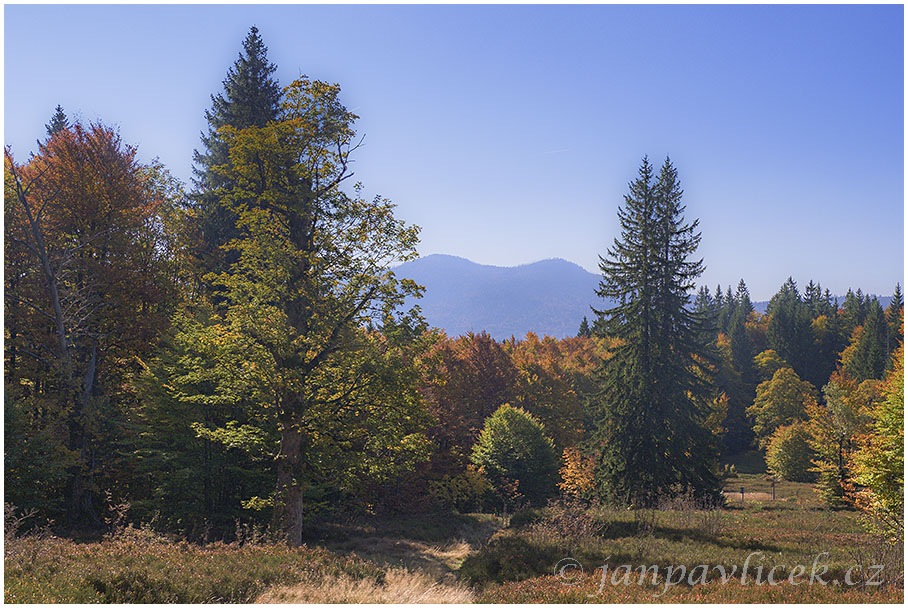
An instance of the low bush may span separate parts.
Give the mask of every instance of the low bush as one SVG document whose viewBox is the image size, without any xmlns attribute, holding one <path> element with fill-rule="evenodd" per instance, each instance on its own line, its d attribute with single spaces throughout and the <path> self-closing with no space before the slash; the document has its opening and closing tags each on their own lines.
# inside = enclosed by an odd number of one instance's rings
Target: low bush
<svg viewBox="0 0 908 608">
<path fill-rule="evenodd" d="M 498 537 L 480 552 L 467 558 L 460 567 L 458 574 L 468 582 L 481 587 L 489 583 L 500 583 L 506 581 L 518 581 L 552 573 L 554 565 L 565 556 L 564 548 L 557 543 L 542 543 L 531 541 L 523 537 L 511 535 Z"/>
</svg>

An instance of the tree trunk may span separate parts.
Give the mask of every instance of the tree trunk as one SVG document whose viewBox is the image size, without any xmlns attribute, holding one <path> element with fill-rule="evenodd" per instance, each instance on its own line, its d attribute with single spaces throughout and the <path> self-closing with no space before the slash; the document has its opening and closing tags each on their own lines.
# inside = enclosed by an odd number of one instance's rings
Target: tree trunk
<svg viewBox="0 0 908 608">
<path fill-rule="evenodd" d="M 94 451 L 89 442 L 85 428 L 83 418 L 89 407 L 89 400 L 95 392 L 98 352 L 98 346 L 96 342 L 92 345 L 92 351 L 82 383 L 81 392 L 76 398 L 70 418 L 70 449 L 80 454 L 78 463 L 72 468 L 69 489 L 68 517 L 71 524 L 78 526 L 99 527 L 101 523 L 93 506 L 92 481 L 95 465 Z"/>
<path fill-rule="evenodd" d="M 302 545 L 303 513 L 303 499 L 302 458 L 303 436 L 298 426 L 294 425 L 290 416 L 284 416 L 282 420 L 281 443 L 277 466 L 277 502 L 274 513 L 274 523 L 289 545 L 294 547 Z"/>
</svg>

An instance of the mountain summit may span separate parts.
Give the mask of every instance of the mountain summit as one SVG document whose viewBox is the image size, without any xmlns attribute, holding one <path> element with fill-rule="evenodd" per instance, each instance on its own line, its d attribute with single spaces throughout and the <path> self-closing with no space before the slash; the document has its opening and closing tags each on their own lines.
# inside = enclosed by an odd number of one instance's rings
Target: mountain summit
<svg viewBox="0 0 908 608">
<path fill-rule="evenodd" d="M 521 338 L 531 331 L 542 337 L 546 335 L 558 338 L 576 335 L 582 317 L 592 318 L 591 305 L 602 308 L 603 302 L 594 294 L 601 277 L 563 259 L 549 259 L 514 267 L 501 267 L 478 264 L 463 258 L 448 255 L 434 254 L 403 264 L 394 270 L 399 277 L 411 279 L 427 288 L 421 300 L 408 300 L 407 305 L 418 304 L 430 325 L 444 329 L 449 336 L 486 331 L 496 339 Z"/>
</svg>

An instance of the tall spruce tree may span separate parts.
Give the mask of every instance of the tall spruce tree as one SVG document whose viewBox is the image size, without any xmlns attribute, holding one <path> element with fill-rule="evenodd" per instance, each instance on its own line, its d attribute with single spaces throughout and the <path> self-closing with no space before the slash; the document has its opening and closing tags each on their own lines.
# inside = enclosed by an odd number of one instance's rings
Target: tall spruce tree
<svg viewBox="0 0 908 608">
<path fill-rule="evenodd" d="M 717 499 L 719 485 L 715 473 L 716 446 L 704 422 L 711 387 L 702 379 L 709 376 L 701 316 L 689 309 L 690 293 L 703 269 L 702 260 L 690 260 L 699 243 L 698 220 L 688 223 L 683 218 L 682 192 L 675 168 L 667 158 L 657 179 L 652 164 L 645 158 L 618 214 L 622 234 L 599 262 L 603 277 L 596 294 L 620 303 L 613 308 L 601 312 L 607 334 L 623 341 L 599 372 L 600 391 L 593 400 L 598 421 L 592 444 L 599 453 L 595 477 L 602 495 L 610 501 L 646 507 L 677 490 L 689 490 L 704 498 Z"/>
<path fill-rule="evenodd" d="M 229 165 L 229 150 L 221 129 L 228 126 L 240 129 L 265 126 L 280 116 L 281 88 L 273 75 L 277 67 L 268 61 L 267 50 L 256 27 L 252 26 L 243 43 L 243 50 L 228 72 L 223 84 L 224 92 L 212 96 L 212 108 L 205 113 L 209 133 L 201 135 L 203 149 L 194 151 L 194 196 L 202 240 L 198 253 L 201 264 L 201 273 L 222 271 L 236 261 L 234 252 L 226 254 L 220 247 L 241 236 L 236 214 L 223 200 L 223 194 L 231 188 L 224 168 Z"/>
</svg>

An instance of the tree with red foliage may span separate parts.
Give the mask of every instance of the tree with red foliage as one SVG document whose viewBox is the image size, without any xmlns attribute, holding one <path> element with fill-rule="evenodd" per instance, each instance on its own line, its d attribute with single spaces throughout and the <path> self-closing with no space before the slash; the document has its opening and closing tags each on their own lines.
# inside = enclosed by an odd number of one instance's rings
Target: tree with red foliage
<svg viewBox="0 0 908 608">
<path fill-rule="evenodd" d="M 123 144 L 117 132 L 100 124 L 85 126 L 78 123 L 69 128 L 58 130 L 25 165 L 17 164 L 8 148 L 5 152 L 6 203 L 5 207 L 7 332 L 6 355 L 11 364 L 5 378 L 13 415 L 22 420 L 53 420 L 51 438 L 61 444 L 52 450 L 65 465 L 65 489 L 51 486 L 42 491 L 65 492 L 59 501 L 71 525 L 100 524 L 93 504 L 102 458 L 110 453 L 108 444 L 114 419 L 109 396 L 136 353 L 149 348 L 167 320 L 164 308 L 175 288 L 163 266 L 168 251 L 161 245 L 165 229 L 161 214 L 160 187 L 165 174 L 158 168 L 139 165 L 134 148 Z M 34 409 L 30 414 L 16 409 Z"/>
</svg>

